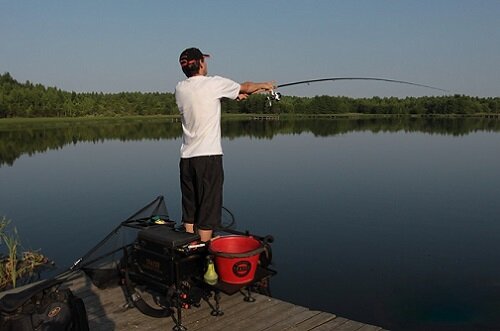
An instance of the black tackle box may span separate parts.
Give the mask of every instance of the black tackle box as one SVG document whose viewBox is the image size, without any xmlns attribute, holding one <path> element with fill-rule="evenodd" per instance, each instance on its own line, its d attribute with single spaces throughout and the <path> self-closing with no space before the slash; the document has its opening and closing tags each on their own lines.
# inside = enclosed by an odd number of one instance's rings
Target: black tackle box
<svg viewBox="0 0 500 331">
<path fill-rule="evenodd" d="M 200 238 L 198 234 L 193 234 L 180 231 L 165 225 L 158 225 L 149 227 L 139 232 L 131 252 L 131 259 L 132 265 L 131 276 L 136 283 L 143 283 L 159 290 L 163 290 L 174 284 L 179 286 L 184 280 L 199 279 L 203 279 L 204 267 L 207 252 L 205 248 L 195 249 L 185 249 L 189 244 L 198 241 Z"/>
</svg>

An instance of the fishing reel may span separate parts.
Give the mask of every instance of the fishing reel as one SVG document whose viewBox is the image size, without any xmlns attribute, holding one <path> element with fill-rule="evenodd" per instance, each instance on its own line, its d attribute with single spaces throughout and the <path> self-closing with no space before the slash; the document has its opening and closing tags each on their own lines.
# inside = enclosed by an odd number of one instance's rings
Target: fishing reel
<svg viewBox="0 0 500 331">
<path fill-rule="evenodd" d="M 280 101 L 281 99 L 281 93 L 273 90 L 271 90 L 269 94 L 267 96 L 267 100 L 269 107 L 271 107 L 273 102 L 276 101 Z"/>
</svg>

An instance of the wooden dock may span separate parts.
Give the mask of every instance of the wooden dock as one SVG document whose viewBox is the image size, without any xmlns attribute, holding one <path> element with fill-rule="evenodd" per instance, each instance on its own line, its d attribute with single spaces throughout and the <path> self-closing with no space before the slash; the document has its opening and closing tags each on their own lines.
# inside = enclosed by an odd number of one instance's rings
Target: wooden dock
<svg viewBox="0 0 500 331">
<path fill-rule="evenodd" d="M 251 118 L 254 120 L 279 120 L 280 118 L 280 116 L 278 115 L 269 115 L 263 114 L 265 115 L 255 115 Z"/>
<path fill-rule="evenodd" d="M 205 331 L 236 330 L 253 331 L 310 330 L 320 331 L 325 330 L 358 330 L 363 331 L 382 330 L 380 327 L 369 325 L 339 317 L 330 313 L 312 310 L 273 298 L 258 294 L 251 294 L 257 300 L 253 302 L 245 302 L 242 295 L 238 293 L 231 296 L 223 295 L 220 302 L 223 316 L 211 316 L 208 304 L 202 301 L 201 307 L 182 310 L 182 324 L 190 331 L 200 330 Z M 119 331 L 142 330 L 172 330 L 175 324 L 170 317 L 162 318 L 155 318 L 144 315 L 134 308 L 126 307 L 126 300 L 122 289 L 118 287 L 103 290 L 96 287 L 92 284 L 89 278 L 82 274 L 66 282 L 76 295 L 83 298 L 88 315 L 90 330 L 95 331 L 108 331 L 115 330 Z"/>
</svg>

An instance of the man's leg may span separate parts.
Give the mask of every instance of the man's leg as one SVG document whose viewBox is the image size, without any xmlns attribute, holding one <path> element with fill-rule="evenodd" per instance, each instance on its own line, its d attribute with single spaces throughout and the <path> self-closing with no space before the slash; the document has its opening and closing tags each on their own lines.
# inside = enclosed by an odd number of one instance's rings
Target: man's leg
<svg viewBox="0 0 500 331">
<path fill-rule="evenodd" d="M 207 242 L 212 238 L 213 232 L 220 224 L 221 219 L 222 203 L 223 177 L 224 178 L 222 159 L 222 155 L 217 155 L 204 158 L 203 170 L 199 169 L 203 179 L 199 181 L 200 185 L 198 188 L 198 192 L 202 192 L 200 195 L 202 199 L 199 204 L 198 223 L 197 230 L 202 242 Z"/>
<path fill-rule="evenodd" d="M 191 159 L 181 159 L 179 164 L 180 170 L 180 179 L 182 198 L 182 219 L 185 230 L 189 233 L 194 233 L 194 224 L 196 209 L 196 196 L 193 181 L 193 177 L 191 165 Z"/>
<path fill-rule="evenodd" d="M 206 230 L 198 229 L 198 233 L 200 236 L 200 240 L 203 242 L 209 242 L 212 237 L 213 230 Z"/>
<path fill-rule="evenodd" d="M 194 233 L 194 224 L 190 223 L 184 223 L 184 225 L 186 232 L 190 233 Z"/>
</svg>

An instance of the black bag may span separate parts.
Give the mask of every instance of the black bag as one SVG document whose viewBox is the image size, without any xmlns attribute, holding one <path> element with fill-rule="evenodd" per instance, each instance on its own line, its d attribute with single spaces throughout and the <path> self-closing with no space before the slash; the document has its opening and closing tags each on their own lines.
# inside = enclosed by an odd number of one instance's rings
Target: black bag
<svg viewBox="0 0 500 331">
<path fill-rule="evenodd" d="M 89 331 L 87 315 L 84 304 L 82 299 L 77 297 L 68 289 L 59 289 L 60 285 L 60 281 L 56 280 L 49 280 L 17 293 L 6 294 L 0 301 L 0 331 Z"/>
</svg>

